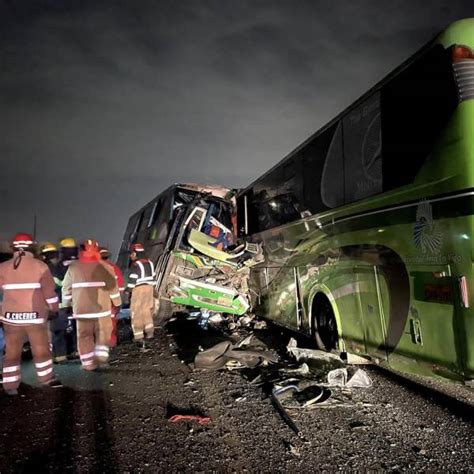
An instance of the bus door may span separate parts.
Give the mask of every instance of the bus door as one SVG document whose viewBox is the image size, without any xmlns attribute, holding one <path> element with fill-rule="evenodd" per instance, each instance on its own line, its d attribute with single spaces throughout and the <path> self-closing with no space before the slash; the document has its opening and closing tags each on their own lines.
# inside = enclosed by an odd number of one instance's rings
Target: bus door
<svg viewBox="0 0 474 474">
<path fill-rule="evenodd" d="M 411 299 L 404 330 L 399 342 L 389 357 L 389 363 L 396 368 L 423 373 L 420 362 L 429 361 L 429 371 L 445 375 L 446 369 L 459 372 L 463 366 L 460 353 L 462 349 L 456 345 L 456 313 L 454 304 L 456 296 L 450 265 L 434 265 L 411 265 L 409 271 Z"/>
</svg>

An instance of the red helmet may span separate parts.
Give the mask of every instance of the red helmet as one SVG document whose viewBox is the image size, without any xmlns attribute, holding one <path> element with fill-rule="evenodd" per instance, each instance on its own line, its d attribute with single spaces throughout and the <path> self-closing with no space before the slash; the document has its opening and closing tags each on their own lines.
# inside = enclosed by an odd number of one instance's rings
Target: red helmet
<svg viewBox="0 0 474 474">
<path fill-rule="evenodd" d="M 138 253 L 146 251 L 145 250 L 144 245 L 140 243 L 136 243 L 131 245 L 131 251 L 134 252 Z"/>
<path fill-rule="evenodd" d="M 83 242 L 81 246 L 84 251 L 100 252 L 99 251 L 99 245 L 97 241 L 92 239 L 88 239 Z"/>
<path fill-rule="evenodd" d="M 18 233 L 13 237 L 12 241 L 12 245 L 13 249 L 17 250 L 22 249 L 26 249 L 32 246 L 35 242 L 35 241 L 32 235 L 27 233 Z"/>
</svg>

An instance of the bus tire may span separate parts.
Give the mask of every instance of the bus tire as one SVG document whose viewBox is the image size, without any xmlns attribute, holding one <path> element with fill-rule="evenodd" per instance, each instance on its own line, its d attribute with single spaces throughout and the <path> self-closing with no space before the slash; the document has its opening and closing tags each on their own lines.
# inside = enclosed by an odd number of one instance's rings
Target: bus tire
<svg viewBox="0 0 474 474">
<path fill-rule="evenodd" d="M 159 323 L 165 322 L 172 317 L 173 313 L 173 306 L 170 300 L 161 298 L 159 301 L 159 306 L 157 314 L 157 319 Z"/>
<path fill-rule="evenodd" d="M 330 351 L 337 348 L 338 338 L 337 324 L 332 307 L 327 297 L 322 294 L 317 294 L 313 300 L 312 311 L 314 334 L 315 341 L 319 350 Z"/>
</svg>

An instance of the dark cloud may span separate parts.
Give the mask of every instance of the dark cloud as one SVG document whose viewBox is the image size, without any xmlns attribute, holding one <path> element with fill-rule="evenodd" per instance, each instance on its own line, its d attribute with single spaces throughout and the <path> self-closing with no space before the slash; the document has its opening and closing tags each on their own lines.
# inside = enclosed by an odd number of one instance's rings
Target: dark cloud
<svg viewBox="0 0 474 474">
<path fill-rule="evenodd" d="M 229 186 L 244 186 L 271 166 L 456 18 L 474 16 L 471 1 L 295 1 L 138 1 L 37 0 L 20 2 L 0 0 L 0 111 L 2 174 L 0 181 L 0 237 L 31 226 L 33 213 L 39 214 L 39 238 L 52 239 L 69 233 L 84 237 L 90 235 L 118 246 L 128 215 L 174 181 L 219 182 Z"/>
</svg>

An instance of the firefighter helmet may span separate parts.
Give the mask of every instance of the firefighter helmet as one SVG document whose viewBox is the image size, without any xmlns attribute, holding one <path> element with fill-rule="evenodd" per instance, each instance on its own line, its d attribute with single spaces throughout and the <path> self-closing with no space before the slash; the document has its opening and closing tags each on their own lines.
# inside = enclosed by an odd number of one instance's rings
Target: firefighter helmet
<svg viewBox="0 0 474 474">
<path fill-rule="evenodd" d="M 84 241 L 81 246 L 84 251 L 88 251 L 99 252 L 99 245 L 97 241 L 93 239 L 88 239 Z"/>
<path fill-rule="evenodd" d="M 18 233 L 13 237 L 12 241 L 12 245 L 13 249 L 17 250 L 30 248 L 35 242 L 35 241 L 32 235 L 27 233 Z"/>
<path fill-rule="evenodd" d="M 110 257 L 110 252 L 108 248 L 106 247 L 100 247 L 100 254 L 102 258 L 106 258 Z"/>
<path fill-rule="evenodd" d="M 41 247 L 41 254 L 43 254 L 51 252 L 55 252 L 58 250 L 55 244 L 54 244 L 50 242 L 45 242 Z"/>
<path fill-rule="evenodd" d="M 144 245 L 140 243 L 136 243 L 131 245 L 131 251 L 134 252 L 138 253 L 146 251 L 145 250 Z"/>
<path fill-rule="evenodd" d="M 66 237 L 66 238 L 61 239 L 59 243 L 61 248 L 73 248 L 77 247 L 77 245 L 75 239 L 70 237 Z"/>
</svg>

